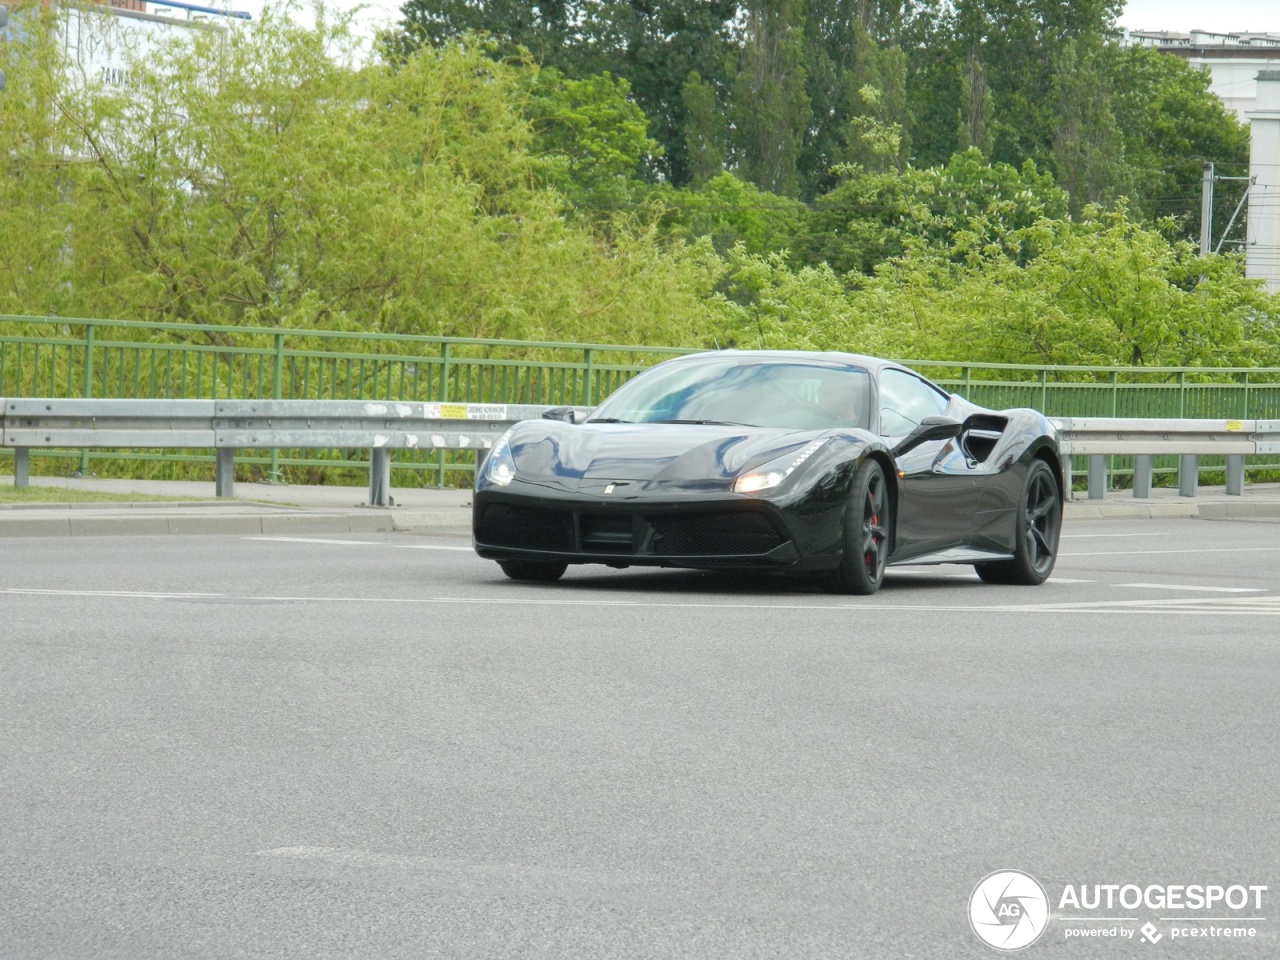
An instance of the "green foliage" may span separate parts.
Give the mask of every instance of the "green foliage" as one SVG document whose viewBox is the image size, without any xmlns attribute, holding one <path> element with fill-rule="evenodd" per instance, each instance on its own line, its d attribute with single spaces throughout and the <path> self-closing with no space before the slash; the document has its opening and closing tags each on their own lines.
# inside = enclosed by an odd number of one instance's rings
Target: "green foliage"
<svg viewBox="0 0 1280 960">
<path fill-rule="evenodd" d="M 995 0 L 906 20 L 885 6 L 760 2 L 738 79 L 686 47 L 693 37 L 718 37 L 725 8 L 702 10 L 696 24 L 640 43 L 635 32 L 678 21 L 677 5 L 590 7 L 590 48 L 576 49 L 572 69 L 540 66 L 505 39 L 444 31 L 445 43 L 405 45 L 389 62 L 362 63 L 342 18 L 304 29 L 275 12 L 228 32 L 194 29 L 133 62 L 127 90 L 98 86 L 71 71 L 51 26 L 57 11 L 26 7 L 0 109 L 0 311 L 19 313 L 656 345 L 805 346 L 928 358 L 1068 363 L 1203 364 L 1280 362 L 1275 331 L 1280 305 L 1243 276 L 1238 258 L 1200 256 L 1153 217 L 1187 178 L 1179 164 L 1196 151 L 1241 150 L 1240 130 L 1223 111 L 1206 108 L 1204 81 L 1168 57 L 1098 49 L 1085 30 L 1110 8 L 1096 2 L 1079 23 L 1048 20 L 1026 36 L 1051 38 L 1050 76 L 1027 81 L 1046 98 L 1019 106 L 1009 93 L 1032 62 L 989 35 L 995 27 L 1026 33 Z M 945 73 L 957 94 L 943 105 L 946 134 L 976 144 L 930 167 L 901 166 L 908 143 L 934 143 L 905 113 L 905 58 L 924 55 L 905 41 L 921 25 L 954 32 L 948 55 L 921 72 L 926 86 Z M 1057 183 L 1042 164 L 991 159 L 1018 149 L 1008 124 L 1025 115 L 1027 141 L 1061 177 Z M 728 125 L 725 105 L 731 88 L 759 108 Z M 653 133 L 646 125 L 645 97 L 666 103 Z M 840 52 L 844 27 L 861 31 L 865 48 Z M 608 50 L 624 51 L 617 74 L 596 69 Z M 826 184 L 838 180 L 809 204 L 787 195 Z M 828 112 L 803 127 L 797 121 L 813 102 Z M 1132 210 L 1114 197 L 1130 182 L 1138 199 Z M 685 188 L 666 152 L 677 138 Z M 955 51 L 963 51 L 968 87 L 960 82 Z"/>
<path fill-rule="evenodd" d="M 1089 207 L 1079 225 L 1060 220 L 1042 220 L 1009 236 L 1004 247 L 983 244 L 975 234 L 958 233 L 950 252 L 921 245 L 884 264 L 852 300 L 861 315 L 849 328 L 852 335 L 868 329 L 879 331 L 878 343 L 889 353 L 926 359 L 969 358 L 1013 363 L 1184 366 L 1265 365 L 1280 360 L 1280 341 L 1262 318 L 1277 316 L 1280 300 L 1263 294 L 1257 282 L 1243 279 L 1238 259 L 1198 256 L 1190 242 L 1169 240 L 1161 233 L 1132 221 L 1123 209 L 1108 213 Z M 1020 261 L 1018 247 L 1035 254 Z"/>
<path fill-rule="evenodd" d="M 1199 222 L 1201 165 L 1204 160 L 1215 161 L 1222 175 L 1241 176 L 1248 166 L 1249 132 L 1209 89 L 1209 74 L 1178 57 L 1163 54 L 1153 49 L 1137 46 L 1114 51 L 1108 64 L 1112 109 L 1124 139 L 1124 162 L 1132 187 L 1131 198 L 1148 218 L 1175 217 L 1186 236 L 1198 236 Z M 1217 186 L 1214 237 L 1220 238 L 1242 187 L 1226 182 Z"/>
<path fill-rule="evenodd" d="M 957 233 L 966 232 L 982 243 L 1011 247 L 1011 234 L 1043 218 L 1059 219 L 1067 215 L 1067 195 L 1029 162 L 1019 171 L 1006 164 L 986 162 L 975 148 L 953 156 L 947 166 L 893 173 L 870 174 L 857 167 L 846 169 L 846 180 L 817 201 L 805 234 L 797 237 L 793 248 L 801 262 L 813 265 L 826 262 L 839 274 L 856 273 L 870 274 L 878 264 L 921 244 L 951 252 Z"/>
<path fill-rule="evenodd" d="M 805 90 L 805 71 L 801 61 L 803 0 L 748 0 L 746 14 L 746 36 L 742 45 L 741 68 L 734 83 L 734 98 L 731 112 L 743 175 L 765 191 L 785 196 L 795 196 L 798 188 L 797 164 L 810 112 Z"/>
<path fill-rule="evenodd" d="M 221 324 L 283 325 L 525 339 L 581 338 L 623 342 L 715 342 L 720 317 L 706 298 L 718 270 L 707 250 L 659 244 L 651 218 L 616 213 L 603 230 L 569 215 L 564 196 L 540 182 L 552 165 L 537 146 L 553 141 L 568 160 L 566 190 L 590 191 L 612 185 L 572 174 L 596 157 L 606 173 L 626 168 L 645 139 L 623 89 L 605 80 L 588 83 L 580 100 L 568 83 L 540 101 L 556 129 L 533 130 L 526 118 L 531 75 L 527 65 L 495 61 L 480 40 L 420 50 L 392 69 L 378 64 L 352 69 L 353 42 L 341 21 L 306 30 L 269 11 L 259 22 L 225 33 L 195 30 L 133 62 L 129 92 L 69 85 L 64 68 L 51 60 L 26 104 L 4 100 L 4 148 L 20 176 L 6 183 L 5 233 L 0 238 L 0 299 L 13 312 Z"/>
<path fill-rule="evenodd" d="M 683 190 L 662 189 L 657 194 L 668 206 L 664 221 L 674 234 L 692 242 L 702 237 L 710 238 L 718 251 L 724 253 L 738 246 L 750 254 L 767 254 L 785 250 L 800 232 L 808 216 L 808 209 L 797 201 L 765 192 L 729 173 L 720 173 L 695 189 Z"/>
<path fill-rule="evenodd" d="M 531 148 L 536 158 L 535 164 L 542 181 L 556 188 L 575 209 L 586 212 L 624 208 L 637 202 L 649 189 L 642 177 L 646 163 L 650 165 L 661 155 L 661 147 L 647 135 L 647 121 L 642 111 L 629 97 L 629 83 L 605 73 L 578 80 L 568 79 L 552 67 L 540 71 L 526 111 L 534 132 Z"/>
<path fill-rule="evenodd" d="M 442 46 L 479 31 L 500 39 L 492 54 L 498 60 L 527 51 L 539 63 L 578 81 L 607 72 L 628 82 L 631 95 L 649 119 L 650 133 L 662 147 L 654 154 L 656 175 L 678 186 L 689 182 L 692 175 L 686 147 L 691 118 L 685 95 L 686 79 L 694 72 L 711 88 L 717 100 L 723 101 L 736 56 L 729 39 L 729 27 L 737 13 L 737 3 L 725 0 L 689 3 L 684 0 L 647 0 L 643 3 L 564 0 L 550 3 L 518 0 L 478 3 L 468 0 L 409 0 L 401 9 L 404 20 L 383 45 L 396 59 L 403 59 L 422 46 Z"/>
</svg>

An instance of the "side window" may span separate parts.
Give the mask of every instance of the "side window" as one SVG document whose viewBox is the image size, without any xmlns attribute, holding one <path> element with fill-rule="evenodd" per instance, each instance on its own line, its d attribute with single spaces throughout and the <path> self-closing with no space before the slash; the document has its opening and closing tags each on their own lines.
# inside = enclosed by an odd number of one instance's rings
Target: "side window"
<svg viewBox="0 0 1280 960">
<path fill-rule="evenodd" d="M 926 417 L 939 415 L 946 409 L 948 397 L 930 384 L 919 378 L 903 371 L 888 369 L 881 374 L 879 395 L 880 415 L 880 432 L 882 436 L 896 437 L 906 435 Z"/>
</svg>

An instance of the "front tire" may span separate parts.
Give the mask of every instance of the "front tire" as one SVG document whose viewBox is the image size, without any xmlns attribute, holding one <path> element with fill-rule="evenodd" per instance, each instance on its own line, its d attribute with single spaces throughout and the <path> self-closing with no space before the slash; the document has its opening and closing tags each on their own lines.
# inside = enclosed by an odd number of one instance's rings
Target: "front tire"
<svg viewBox="0 0 1280 960">
<path fill-rule="evenodd" d="M 517 560 L 498 561 L 500 567 L 505 575 L 512 580 L 521 581 L 549 582 L 558 580 L 566 572 L 568 564 L 564 562 L 550 561 Z"/>
<path fill-rule="evenodd" d="M 852 495 L 845 516 L 843 552 L 839 566 L 828 575 L 825 585 L 831 592 L 856 595 L 870 595 L 876 593 L 882 583 L 888 556 L 892 506 L 884 471 L 878 461 L 868 458 L 863 461 L 854 475 Z"/>
<path fill-rule="evenodd" d="M 1027 475 L 1017 515 L 1015 556 L 1009 560 L 990 562 L 974 565 L 979 577 L 986 583 L 1013 585 L 1039 585 L 1048 579 L 1055 565 L 1060 537 L 1062 513 L 1062 497 L 1052 469 L 1043 460 L 1033 460 Z"/>
</svg>

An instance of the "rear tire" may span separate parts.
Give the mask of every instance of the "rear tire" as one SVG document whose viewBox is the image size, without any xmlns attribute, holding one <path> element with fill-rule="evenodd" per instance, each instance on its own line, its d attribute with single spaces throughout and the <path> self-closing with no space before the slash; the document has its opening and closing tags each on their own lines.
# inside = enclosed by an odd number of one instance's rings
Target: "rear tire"
<svg viewBox="0 0 1280 960">
<path fill-rule="evenodd" d="M 1018 511 L 1015 532 L 1015 556 L 1009 560 L 988 562 L 974 565 L 979 577 L 986 583 L 1012 585 L 1039 585 L 1048 579 L 1055 565 L 1060 537 L 1062 513 L 1062 497 L 1052 469 L 1043 460 L 1034 460 L 1028 471 Z"/>
<path fill-rule="evenodd" d="M 878 461 L 869 458 L 864 460 L 855 473 L 850 501 L 846 510 L 842 557 L 839 566 L 827 576 L 824 586 L 833 593 L 860 595 L 873 595 L 881 585 L 888 557 L 892 507 L 884 471 Z"/>
<path fill-rule="evenodd" d="M 508 578 L 519 581 L 531 581 L 548 582 L 558 580 L 566 572 L 568 564 L 564 562 L 550 561 L 518 560 L 497 561 L 503 572 Z"/>
</svg>

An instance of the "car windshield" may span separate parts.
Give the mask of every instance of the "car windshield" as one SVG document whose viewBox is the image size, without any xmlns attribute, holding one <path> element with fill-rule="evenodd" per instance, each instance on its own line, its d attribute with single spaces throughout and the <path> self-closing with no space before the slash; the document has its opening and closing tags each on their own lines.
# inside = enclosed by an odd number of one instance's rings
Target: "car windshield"
<svg viewBox="0 0 1280 960">
<path fill-rule="evenodd" d="M 833 362 L 811 363 L 780 360 L 745 360 L 741 358 L 715 357 L 703 360 L 668 362 L 645 372 L 620 388 L 594 412 L 591 422 L 653 423 L 658 422 L 710 423 L 795 429 L 865 428 L 868 422 L 869 374 L 864 368 Z"/>
</svg>

